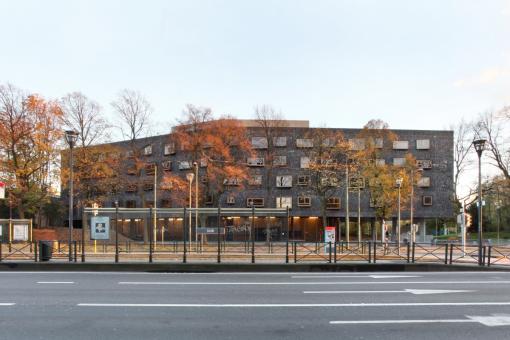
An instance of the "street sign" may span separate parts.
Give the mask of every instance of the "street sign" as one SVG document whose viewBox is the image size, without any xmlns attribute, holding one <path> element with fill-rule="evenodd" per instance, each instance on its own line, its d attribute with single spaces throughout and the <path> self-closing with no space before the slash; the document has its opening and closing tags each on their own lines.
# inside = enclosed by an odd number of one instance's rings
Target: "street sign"
<svg viewBox="0 0 510 340">
<path fill-rule="evenodd" d="M 95 216 L 91 218 L 91 231 L 90 236 L 92 240 L 109 240 L 110 236 L 109 238 L 110 222 L 109 217 L 105 216 Z"/>
<path fill-rule="evenodd" d="M 335 232 L 336 228 L 333 226 L 326 226 L 325 229 L 325 235 L 324 239 L 325 243 L 329 243 L 330 242 L 334 243 L 335 241 Z"/>
<path fill-rule="evenodd" d="M 198 227 L 197 229 L 197 233 L 200 234 L 217 234 L 218 232 L 218 228 L 214 227 Z M 219 228 L 219 232 L 220 234 L 224 234 L 225 232 L 225 228 Z"/>
<path fill-rule="evenodd" d="M 0 182 L 0 199 L 5 199 L 5 190 L 6 184 L 4 182 Z"/>
</svg>

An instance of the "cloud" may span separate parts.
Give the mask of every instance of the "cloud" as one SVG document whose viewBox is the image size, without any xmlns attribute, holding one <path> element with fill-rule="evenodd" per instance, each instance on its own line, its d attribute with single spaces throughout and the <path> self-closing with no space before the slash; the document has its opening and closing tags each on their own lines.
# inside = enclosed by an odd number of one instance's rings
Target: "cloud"
<svg viewBox="0 0 510 340">
<path fill-rule="evenodd" d="M 483 70 L 477 75 L 472 77 L 467 78 L 458 80 L 454 82 L 454 87 L 464 87 L 485 85 L 493 83 L 499 80 L 504 79 L 510 76 L 510 67 L 496 67 Z"/>
</svg>

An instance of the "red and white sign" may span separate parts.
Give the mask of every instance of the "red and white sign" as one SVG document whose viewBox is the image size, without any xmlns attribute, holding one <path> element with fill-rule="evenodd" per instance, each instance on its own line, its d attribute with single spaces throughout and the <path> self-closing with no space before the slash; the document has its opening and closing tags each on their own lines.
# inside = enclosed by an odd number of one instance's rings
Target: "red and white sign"
<svg viewBox="0 0 510 340">
<path fill-rule="evenodd" d="M 4 182 L 0 182 L 0 199 L 5 199 L 5 190 L 6 184 Z"/>
<path fill-rule="evenodd" d="M 335 232 L 336 228 L 333 226 L 326 226 L 325 229 L 325 234 L 324 239 L 325 243 L 329 243 L 330 242 L 334 243 L 336 240 L 335 236 Z"/>
</svg>

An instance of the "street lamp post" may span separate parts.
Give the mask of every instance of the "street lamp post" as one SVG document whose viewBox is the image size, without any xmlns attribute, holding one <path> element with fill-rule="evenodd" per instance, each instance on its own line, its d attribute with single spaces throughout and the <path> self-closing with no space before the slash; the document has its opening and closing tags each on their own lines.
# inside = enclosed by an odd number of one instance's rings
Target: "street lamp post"
<svg viewBox="0 0 510 340">
<path fill-rule="evenodd" d="M 196 207 L 195 216 L 195 242 L 196 250 L 198 253 L 198 235 L 197 231 L 198 225 L 198 164 L 197 162 L 193 162 L 193 166 L 195 170 L 195 209 Z"/>
<path fill-rule="evenodd" d="M 194 173 L 191 172 L 186 174 L 186 177 L 189 182 L 189 206 L 190 210 L 189 215 L 189 238 L 191 241 L 191 232 L 192 216 L 191 212 L 192 204 L 192 184 L 194 177 Z"/>
<path fill-rule="evenodd" d="M 72 255 L 73 227 L 73 194 L 74 196 L 73 187 L 73 149 L 78 138 L 79 133 L 73 130 L 66 130 L 65 133 L 65 137 L 70 149 L 70 161 L 69 165 L 70 169 L 69 192 L 69 252 L 69 262 L 72 262 L 73 258 Z"/>
<path fill-rule="evenodd" d="M 414 227 L 414 170 L 412 167 L 411 172 L 411 198 L 410 203 L 411 207 L 410 212 L 410 216 L 411 236 L 411 243 L 415 243 L 416 241 L 416 231 Z M 415 173 L 422 173 L 423 169 L 419 168 L 417 168 Z"/>
<path fill-rule="evenodd" d="M 401 235 L 400 236 L 401 230 L 401 216 L 400 212 L 401 190 L 403 179 L 402 177 L 398 177 L 396 180 L 396 184 L 398 189 L 398 199 L 397 203 L 398 207 L 397 224 L 397 241 L 398 245 L 397 246 L 398 251 L 398 255 L 400 255 L 400 251 Z"/>
<path fill-rule="evenodd" d="M 478 264 L 481 265 L 483 264 L 482 253 L 482 192 L 481 181 L 482 183 L 481 176 L 481 161 L 482 153 L 484 149 L 486 141 L 485 139 L 479 139 L 472 142 L 472 143 L 477 153 L 479 162 L 478 187 L 478 248 L 479 246 L 478 253 Z"/>
</svg>

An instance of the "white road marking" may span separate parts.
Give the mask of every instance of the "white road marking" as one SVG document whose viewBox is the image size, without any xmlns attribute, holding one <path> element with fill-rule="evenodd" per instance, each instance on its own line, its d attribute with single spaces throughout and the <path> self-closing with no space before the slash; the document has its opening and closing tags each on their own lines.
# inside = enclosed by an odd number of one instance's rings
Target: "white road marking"
<svg viewBox="0 0 510 340">
<path fill-rule="evenodd" d="M 36 283 L 41 284 L 74 284 L 74 282 L 72 281 L 39 281 Z"/>
<path fill-rule="evenodd" d="M 0 306 L 11 306 L 15 305 L 15 303 L 0 303 Z"/>
<path fill-rule="evenodd" d="M 360 320 L 352 321 L 348 320 L 336 321 L 330 321 L 330 324 L 339 324 L 343 325 L 356 324 L 402 324 L 425 323 L 480 323 L 486 326 L 492 327 L 497 326 L 510 326 L 510 315 L 506 314 L 492 314 L 492 316 L 470 316 L 466 315 L 467 319 L 427 319 L 405 320 Z"/>
<path fill-rule="evenodd" d="M 349 282 L 343 281 L 339 282 L 335 281 L 321 282 L 181 282 L 159 281 L 122 281 L 117 283 L 120 285 L 238 285 L 236 286 L 245 285 L 369 285 L 392 284 L 505 284 L 510 283 L 510 281 L 381 281 L 383 282 L 375 281 L 353 281 Z"/>
<path fill-rule="evenodd" d="M 84 307 L 171 307 L 169 308 L 180 307 L 207 308 L 289 308 L 312 307 L 397 307 L 422 307 L 445 306 L 510 306 L 510 302 L 428 302 L 418 303 L 347 303 L 325 304 L 189 304 L 151 303 L 78 303 L 77 306 Z"/>
<path fill-rule="evenodd" d="M 439 319 L 421 320 L 367 320 L 345 321 L 330 321 L 329 324 L 340 324 L 344 325 L 355 324 L 402 324 L 425 323 L 475 323 L 478 321 L 467 319 Z"/>
<path fill-rule="evenodd" d="M 474 292 L 474 290 L 443 290 L 421 289 L 406 289 L 402 290 L 372 291 L 304 291 L 303 294 L 359 294 L 382 293 L 410 293 L 416 295 L 439 294 L 453 293 Z"/>
<path fill-rule="evenodd" d="M 318 279 L 325 278 L 368 278 L 368 277 L 376 279 L 383 278 L 404 278 L 423 277 L 421 276 L 399 275 L 347 275 L 349 276 L 343 275 L 297 275 L 290 277 L 296 279 L 308 278 L 312 279 L 313 278 L 320 278 Z"/>
</svg>

